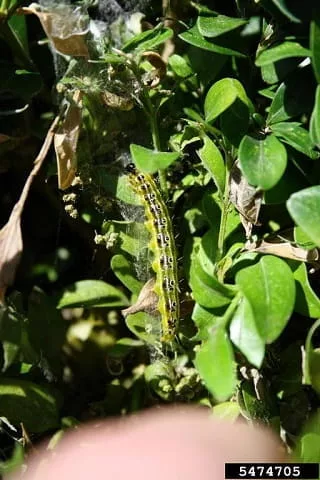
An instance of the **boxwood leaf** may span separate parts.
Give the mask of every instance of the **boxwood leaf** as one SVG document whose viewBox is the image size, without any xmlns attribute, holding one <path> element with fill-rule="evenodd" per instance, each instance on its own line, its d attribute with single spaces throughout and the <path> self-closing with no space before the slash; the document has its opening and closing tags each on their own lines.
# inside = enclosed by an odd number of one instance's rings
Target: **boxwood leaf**
<svg viewBox="0 0 320 480">
<path fill-rule="evenodd" d="M 310 50 L 303 47 L 298 43 L 296 42 L 285 41 L 279 45 L 272 47 L 261 52 L 256 59 L 255 64 L 260 67 L 272 63 L 288 58 L 293 57 L 309 57 L 311 53 Z"/>
<path fill-rule="evenodd" d="M 59 426 L 59 414 L 60 400 L 55 391 L 46 387 L 25 380 L 6 378 L 0 379 L 0 408 L 2 416 L 5 416 L 12 423 L 16 425 L 23 423 L 28 432 L 41 433 Z"/>
<path fill-rule="evenodd" d="M 310 31 L 310 38 L 311 60 L 316 79 L 320 84 L 320 18 L 319 13 L 311 20 Z"/>
<path fill-rule="evenodd" d="M 225 186 L 225 166 L 224 161 L 222 155 L 220 151 L 213 141 L 206 135 L 204 135 L 203 140 L 203 147 L 197 152 L 205 168 L 209 171 L 216 186 L 221 194 L 223 194 Z"/>
<path fill-rule="evenodd" d="M 306 155 L 311 159 L 315 159 L 319 157 L 319 153 L 314 150 L 314 145 L 312 141 L 309 133 L 306 129 L 302 128 L 298 122 L 280 122 L 272 125 L 271 128 L 273 133 L 277 136 L 281 138 L 292 147 Z"/>
<path fill-rule="evenodd" d="M 287 203 L 287 208 L 291 216 L 296 223 L 315 244 L 320 248 L 320 186 L 314 186 L 299 191 L 291 195 Z"/>
<path fill-rule="evenodd" d="M 224 47 L 212 42 L 205 39 L 201 34 L 198 29 L 197 24 L 188 30 L 180 34 L 179 33 L 179 37 L 187 43 L 202 49 L 217 53 L 223 55 L 229 55 L 239 57 L 245 57 L 245 55 L 240 52 L 227 47 Z"/>
<path fill-rule="evenodd" d="M 304 428 L 302 433 L 297 444 L 296 448 L 294 452 L 294 457 L 305 463 L 312 462 L 318 463 L 320 456 L 320 413 L 319 408 L 316 413 L 313 415 Z"/>
<path fill-rule="evenodd" d="M 206 12 L 202 11 L 204 12 L 200 12 L 197 22 L 198 27 L 200 32 L 203 36 L 212 38 L 223 34 L 240 27 L 246 24 L 248 22 L 244 19 L 238 18 L 234 18 L 223 15 L 219 15 L 214 12 Z"/>
<path fill-rule="evenodd" d="M 287 153 L 285 148 L 275 135 L 270 135 L 261 140 L 256 139 L 250 136 L 246 135 L 242 140 L 239 147 L 239 159 L 242 172 L 250 184 L 257 186 L 264 190 L 271 189 L 281 178 L 286 168 L 287 162 Z"/>
<path fill-rule="evenodd" d="M 265 343 L 258 332 L 252 308 L 248 300 L 244 297 L 243 297 L 232 319 L 230 326 L 230 338 L 232 341 L 252 364 L 258 368 L 260 368 L 264 357 L 265 349 Z"/>
<path fill-rule="evenodd" d="M 192 319 L 196 325 L 199 331 L 197 335 L 197 339 L 204 340 L 208 339 L 208 333 L 210 328 L 214 326 L 217 322 L 219 317 L 217 317 L 214 313 L 207 309 L 196 303 L 193 310 L 192 315 Z"/>
<path fill-rule="evenodd" d="M 306 265 L 300 262 L 293 261 L 288 263 L 291 266 L 296 284 L 296 297 L 295 306 L 294 310 L 302 315 L 312 318 L 320 318 L 320 300 L 316 294 L 311 287 L 309 282 Z"/>
<path fill-rule="evenodd" d="M 212 275 L 210 275 L 203 270 L 198 259 L 192 261 L 190 273 L 190 284 L 194 298 L 201 306 L 208 308 L 217 308 L 229 304 L 234 294 L 234 289 L 229 286 L 228 287 L 222 284 Z"/>
<path fill-rule="evenodd" d="M 195 365 L 200 375 L 208 389 L 218 401 L 223 401 L 229 398 L 235 390 L 236 384 L 236 372 L 234 363 L 234 359 L 232 347 L 225 330 L 222 326 L 213 329 L 208 340 L 203 343 L 196 355 L 195 361 Z"/>
<path fill-rule="evenodd" d="M 129 305 L 128 299 L 126 297 L 120 290 L 105 282 L 98 280 L 84 280 L 73 283 L 63 291 L 56 308 L 61 308 L 81 306 L 90 307 L 88 306 L 103 307 L 108 307 L 125 306 Z"/>
<path fill-rule="evenodd" d="M 194 72 L 190 65 L 182 56 L 175 54 L 174 54 L 169 57 L 168 63 L 176 75 L 182 78 L 186 78 L 191 76 Z"/>
<path fill-rule="evenodd" d="M 319 147 L 320 145 L 320 85 L 318 85 L 316 91 L 314 107 L 312 113 L 310 121 L 310 136 L 313 143 Z"/>
<path fill-rule="evenodd" d="M 233 78 L 224 78 L 215 83 L 209 90 L 206 96 L 204 104 L 205 117 L 207 122 L 211 122 L 216 119 L 219 115 L 225 111 L 238 99 L 246 105 L 249 106 L 249 101 L 244 88 L 240 82 Z"/>
<path fill-rule="evenodd" d="M 300 20 L 288 9 L 286 4 L 287 2 L 287 0 L 272 0 L 272 2 L 283 14 L 284 15 L 292 21 L 298 23 L 300 23 Z"/>
<path fill-rule="evenodd" d="M 153 49 L 164 42 L 169 39 L 173 36 L 173 31 L 169 28 L 157 27 L 152 30 L 147 30 L 137 35 L 132 38 L 123 46 L 122 50 L 127 53 L 134 50 L 139 51 L 144 51 Z"/>
<path fill-rule="evenodd" d="M 145 342 L 149 345 L 153 345 L 157 346 L 159 344 L 160 332 L 160 319 L 151 316 L 143 312 L 138 312 L 140 313 L 131 314 L 126 317 L 125 321 L 127 326 L 132 333 L 134 333 L 137 337 Z"/>
<path fill-rule="evenodd" d="M 274 123 L 280 122 L 288 119 L 291 115 L 287 112 L 286 105 L 285 96 L 287 89 L 287 85 L 283 82 L 279 87 L 276 92 L 273 98 L 266 121 L 266 125 L 271 125 Z"/>
<path fill-rule="evenodd" d="M 285 327 L 290 317 L 294 307 L 295 299 L 295 284 L 292 272 L 287 263 L 276 257 L 267 255 L 262 257 L 258 263 L 252 266 L 240 270 L 236 275 L 236 283 L 249 302 L 251 306 L 257 329 L 263 340 L 267 343 L 273 342 L 281 333 Z"/>
<path fill-rule="evenodd" d="M 229 401 L 227 402 L 223 402 L 216 405 L 212 409 L 214 417 L 234 423 L 237 420 L 241 413 L 240 408 L 237 402 L 233 401 Z"/>
<path fill-rule="evenodd" d="M 160 152 L 152 150 L 136 144 L 130 144 L 130 151 L 134 162 L 138 169 L 150 174 L 154 173 L 158 170 L 165 169 L 168 167 L 179 158 L 180 154 L 179 152 Z"/>
<path fill-rule="evenodd" d="M 141 290 L 143 283 L 136 279 L 136 273 L 134 269 L 133 263 L 128 260 L 124 255 L 119 254 L 113 256 L 111 260 L 111 267 L 114 273 L 121 282 L 133 293 L 138 294 Z"/>
<path fill-rule="evenodd" d="M 312 326 L 308 333 L 305 345 L 305 361 L 303 366 L 304 368 L 303 375 L 304 373 L 304 383 L 313 385 L 312 386 L 319 395 L 320 391 L 320 349 L 313 346 L 312 338 L 315 333 L 319 328 L 320 324 L 319 318 Z"/>
</svg>

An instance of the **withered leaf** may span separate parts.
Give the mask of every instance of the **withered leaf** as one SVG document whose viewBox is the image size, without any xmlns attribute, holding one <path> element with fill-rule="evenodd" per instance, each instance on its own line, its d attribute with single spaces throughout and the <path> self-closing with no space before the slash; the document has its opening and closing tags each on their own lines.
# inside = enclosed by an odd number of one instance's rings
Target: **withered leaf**
<svg viewBox="0 0 320 480">
<path fill-rule="evenodd" d="M 80 7 L 73 7 L 67 4 L 56 5 L 52 4 L 51 10 L 44 8 L 36 3 L 32 3 L 29 7 L 24 7 L 20 10 L 25 13 L 35 14 L 39 19 L 44 30 L 48 38 L 57 52 L 64 55 L 88 57 L 89 55 L 86 43 L 86 36 L 89 30 L 89 20 Z"/>
<path fill-rule="evenodd" d="M 54 146 L 56 155 L 58 174 L 58 185 L 60 189 L 65 190 L 71 185 L 75 177 L 77 166 L 77 159 L 76 154 L 82 119 L 81 112 L 81 101 L 83 94 L 78 89 L 73 96 L 73 103 L 70 103 L 67 109 L 64 120 L 54 135 Z"/>
<path fill-rule="evenodd" d="M 231 201 L 240 214 L 241 221 L 244 227 L 246 234 L 248 239 L 251 235 L 253 225 L 259 225 L 258 219 L 261 206 L 263 193 L 248 183 L 246 179 L 243 175 L 239 167 L 239 163 L 237 160 L 230 171 L 229 184 L 229 197 Z"/>
<path fill-rule="evenodd" d="M 135 304 L 121 311 L 121 312 L 125 319 L 128 315 L 140 312 L 142 311 L 151 315 L 156 315 L 158 314 L 157 310 L 158 298 L 157 294 L 153 291 L 155 284 L 155 279 L 151 278 L 142 288 Z"/>
<path fill-rule="evenodd" d="M 105 90 L 101 93 L 101 97 L 104 104 L 112 108 L 118 109 L 124 111 L 130 111 L 134 107 L 134 103 L 131 97 L 127 96 L 120 96 L 114 93 Z"/>
<path fill-rule="evenodd" d="M 54 131 L 60 117 L 56 117 L 50 128 L 40 151 L 34 162 L 33 168 L 25 184 L 20 197 L 18 201 L 15 205 L 8 221 L 0 231 L 0 303 L 4 303 L 4 299 L 7 287 L 13 284 L 17 268 L 19 264 L 23 249 L 23 243 L 21 229 L 21 217 L 23 210 L 33 179 L 37 174 L 46 156 L 52 142 Z"/>
<path fill-rule="evenodd" d="M 151 51 L 147 51 L 142 54 L 142 57 L 146 59 L 154 68 L 151 72 L 148 73 L 147 78 L 147 83 L 150 88 L 155 88 L 160 83 L 161 79 L 165 77 L 167 67 L 165 62 L 161 56 L 156 52 Z"/>
<path fill-rule="evenodd" d="M 248 242 L 246 245 L 246 250 L 256 252 L 275 255 L 280 257 L 285 258 L 296 260 L 302 262 L 310 263 L 319 268 L 320 264 L 320 259 L 319 250 L 316 248 L 309 249 L 305 249 L 286 239 L 279 235 L 274 235 L 261 240 L 254 242 Z"/>
<path fill-rule="evenodd" d="M 16 270 L 19 264 L 22 253 L 23 246 L 20 222 L 21 216 L 21 212 L 18 203 L 17 203 L 14 208 L 7 224 L 1 229 L 0 234 L 0 303 L 4 303 L 5 292 L 8 286 L 13 284 Z"/>
</svg>

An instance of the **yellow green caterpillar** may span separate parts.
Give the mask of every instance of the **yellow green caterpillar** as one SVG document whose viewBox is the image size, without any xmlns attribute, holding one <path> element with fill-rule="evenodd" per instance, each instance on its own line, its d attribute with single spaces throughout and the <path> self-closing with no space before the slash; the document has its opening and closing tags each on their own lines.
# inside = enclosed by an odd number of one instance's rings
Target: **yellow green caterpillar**
<svg viewBox="0 0 320 480">
<path fill-rule="evenodd" d="M 152 268 L 156 275 L 154 290 L 158 297 L 158 302 L 157 309 L 160 313 L 161 319 L 162 332 L 161 341 L 167 343 L 173 341 L 177 330 L 180 312 L 177 265 L 175 244 L 171 220 L 166 205 L 163 200 L 154 179 L 150 175 L 138 171 L 134 164 L 129 164 L 126 169 L 128 173 L 129 181 L 136 194 L 140 197 L 144 207 L 147 220 L 146 227 L 151 236 L 149 244 L 149 247 L 153 254 Z"/>
</svg>

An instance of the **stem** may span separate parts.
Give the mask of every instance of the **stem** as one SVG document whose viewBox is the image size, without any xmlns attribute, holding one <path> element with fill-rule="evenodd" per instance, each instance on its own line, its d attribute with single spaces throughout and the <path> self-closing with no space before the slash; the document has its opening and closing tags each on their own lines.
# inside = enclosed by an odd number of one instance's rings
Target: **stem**
<svg viewBox="0 0 320 480">
<path fill-rule="evenodd" d="M 152 103 L 150 98 L 149 93 L 144 87 L 143 89 L 143 95 L 145 100 L 144 104 L 145 106 L 145 111 L 150 122 L 151 133 L 152 137 L 153 146 L 155 151 L 161 151 L 161 147 L 159 131 L 157 117 L 157 112 Z M 164 170 L 158 170 L 158 176 L 161 190 L 165 198 L 167 198 L 168 194 L 167 184 L 166 179 L 166 175 Z"/>
<path fill-rule="evenodd" d="M 228 168 L 226 168 L 225 181 L 225 188 L 223 196 L 222 203 L 220 222 L 219 232 L 218 239 L 218 245 L 217 262 L 223 258 L 224 252 L 224 243 L 228 213 L 229 203 L 229 173 Z"/>
<path fill-rule="evenodd" d="M 146 115 L 149 120 L 150 124 L 151 133 L 152 137 L 153 147 L 155 151 L 161 151 L 161 147 L 159 131 L 157 117 L 157 109 L 155 109 L 153 105 L 149 95 L 149 91 L 145 87 L 141 79 L 137 65 L 133 61 L 131 64 L 131 69 L 142 88 L 142 97 L 141 102 Z M 158 170 L 158 176 L 161 190 L 165 198 L 169 197 L 168 196 L 168 192 L 165 172 L 162 170 Z"/>
<path fill-rule="evenodd" d="M 157 119 L 157 112 L 155 112 L 150 100 L 150 103 L 152 106 L 152 111 L 149 116 L 152 136 L 153 146 L 156 151 L 161 151 L 161 149 L 159 131 Z M 166 198 L 168 196 L 168 192 L 165 171 L 163 170 L 158 170 L 158 176 L 161 190 Z"/>
<path fill-rule="evenodd" d="M 221 323 L 219 323 L 225 327 L 226 327 L 231 319 L 232 319 L 234 312 L 238 306 L 242 296 L 241 292 L 238 292 L 232 300 L 222 318 L 221 319 Z"/>
</svg>

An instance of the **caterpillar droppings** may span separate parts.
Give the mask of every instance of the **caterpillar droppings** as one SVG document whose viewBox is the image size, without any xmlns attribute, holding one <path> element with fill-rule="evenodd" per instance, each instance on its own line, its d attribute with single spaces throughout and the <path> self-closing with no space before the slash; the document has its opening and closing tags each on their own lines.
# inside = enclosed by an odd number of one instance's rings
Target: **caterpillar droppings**
<svg viewBox="0 0 320 480">
<path fill-rule="evenodd" d="M 139 195 L 145 209 L 146 219 L 146 227 L 151 236 L 149 244 L 149 247 L 153 254 L 152 268 L 156 275 L 154 289 L 158 299 L 157 309 L 161 317 L 161 326 L 162 332 L 161 341 L 165 343 L 173 342 L 179 321 L 180 310 L 178 282 L 176 253 L 175 244 L 171 221 L 166 204 L 165 204 L 154 180 L 150 175 L 138 171 L 134 164 L 129 164 L 126 169 L 128 173 L 129 182 L 135 192 Z"/>
</svg>

